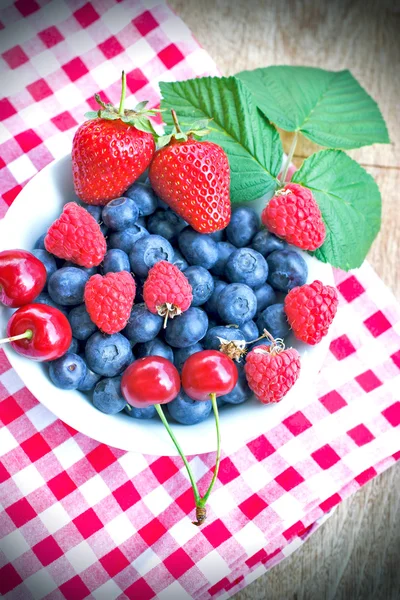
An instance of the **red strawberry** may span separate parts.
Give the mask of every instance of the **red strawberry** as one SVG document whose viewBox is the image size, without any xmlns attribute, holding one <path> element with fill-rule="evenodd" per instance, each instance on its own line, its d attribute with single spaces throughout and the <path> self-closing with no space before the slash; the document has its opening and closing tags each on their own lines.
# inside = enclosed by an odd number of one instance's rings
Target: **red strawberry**
<svg viewBox="0 0 400 600">
<path fill-rule="evenodd" d="M 290 325 L 296 337 L 307 344 L 314 345 L 320 342 L 322 338 L 328 333 L 328 329 L 336 314 L 338 305 L 338 296 L 335 288 L 323 285 L 320 281 L 317 280 L 312 283 L 293 288 L 285 298 L 284 303 L 285 311 Z"/>
<path fill-rule="evenodd" d="M 85 287 L 84 297 L 86 308 L 92 321 L 105 333 L 110 334 L 116 333 L 124 329 L 129 319 L 135 297 L 136 287 L 133 277 L 126 271 L 114 272 L 107 273 L 104 277 L 98 274 L 91 277 Z"/>
<path fill-rule="evenodd" d="M 320 210 L 312 194 L 311 190 L 298 184 L 288 183 L 269 201 L 262 213 L 262 221 L 266 228 L 279 237 L 285 239 L 288 243 L 305 250 L 315 250 L 323 244 L 326 233 L 325 227 Z"/>
<path fill-rule="evenodd" d="M 168 318 L 173 318 L 185 311 L 190 307 L 192 300 L 192 288 L 188 280 L 182 272 L 174 265 L 166 261 L 160 261 L 151 268 L 143 288 L 143 299 L 149 311 L 153 313 L 165 317 L 164 324 L 165 329 Z"/>
<path fill-rule="evenodd" d="M 50 227 L 45 238 L 44 243 L 47 251 L 62 259 L 69 260 L 78 265 L 90 268 L 90 267 L 97 266 L 101 263 L 107 250 L 106 242 L 104 237 L 97 222 L 89 212 L 74 202 L 71 202 L 64 205 L 63 212 L 60 216 Z"/>
<path fill-rule="evenodd" d="M 169 140 L 168 145 L 157 151 L 150 167 L 149 176 L 151 184 L 157 195 L 196 230 L 201 233 L 210 233 L 224 228 L 229 224 L 231 212 L 229 188 L 230 184 L 230 172 L 228 159 L 223 149 L 215 143 L 193 139 L 194 135 L 204 135 L 205 131 L 193 129 L 186 134 L 182 133 L 176 119 L 175 124 L 175 133 L 165 138 Z M 174 111 L 172 111 L 175 120 L 176 118 Z"/>
<path fill-rule="evenodd" d="M 120 106 L 118 110 L 109 104 L 104 104 L 97 94 L 95 98 L 102 108 L 97 112 L 86 113 L 92 120 L 86 121 L 79 127 L 74 136 L 72 152 L 72 164 L 75 192 L 80 199 L 88 204 L 105 205 L 112 199 L 122 196 L 125 191 L 149 166 L 155 150 L 155 144 L 153 136 L 154 130 L 147 117 L 158 111 L 144 109 L 147 102 L 140 103 L 134 110 L 124 110 L 123 106 L 125 97 L 126 80 L 124 72 L 122 78 L 122 93 Z"/>
<path fill-rule="evenodd" d="M 285 350 L 283 345 L 275 341 L 269 346 L 260 345 L 256 347 L 246 356 L 245 371 L 247 381 L 250 388 L 262 403 L 267 404 L 280 401 L 294 384 L 298 378 L 300 373 L 300 357 L 298 352 L 293 347 Z"/>
</svg>

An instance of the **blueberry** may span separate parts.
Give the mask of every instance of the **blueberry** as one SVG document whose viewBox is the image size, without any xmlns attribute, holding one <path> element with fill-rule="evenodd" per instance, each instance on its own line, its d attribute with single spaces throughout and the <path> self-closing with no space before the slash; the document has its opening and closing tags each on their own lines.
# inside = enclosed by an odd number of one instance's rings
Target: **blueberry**
<svg viewBox="0 0 400 600">
<path fill-rule="evenodd" d="M 47 287 L 47 283 L 52 274 L 57 270 L 57 265 L 54 256 L 49 253 L 45 250 L 41 249 L 36 249 L 36 248 L 32 250 L 32 254 L 42 262 L 45 267 L 47 275 L 46 285 L 45 288 Z"/>
<path fill-rule="evenodd" d="M 285 338 L 288 334 L 290 330 L 290 327 L 288 323 L 284 309 L 284 305 L 280 303 L 276 303 L 266 308 L 259 316 L 257 320 L 257 324 L 260 336 L 265 329 L 275 338 Z"/>
<path fill-rule="evenodd" d="M 46 250 L 44 243 L 44 240 L 47 234 L 47 232 L 45 232 L 37 239 L 34 245 L 34 249 L 41 249 Z"/>
<path fill-rule="evenodd" d="M 245 341 L 245 336 L 241 330 L 237 328 L 233 327 L 221 326 L 217 326 L 208 330 L 207 334 L 204 340 L 204 347 L 207 349 L 219 350 L 221 346 L 221 342 L 220 338 L 230 341 L 235 340 L 240 340 Z"/>
<path fill-rule="evenodd" d="M 159 333 L 163 323 L 163 318 L 156 314 L 151 313 L 144 304 L 134 304 L 128 323 L 124 330 L 124 335 L 134 344 L 147 342 L 153 340 Z"/>
<path fill-rule="evenodd" d="M 136 286 L 135 303 L 137 304 L 144 303 L 143 292 L 143 288 L 145 280 L 139 278 L 135 278 Z"/>
<path fill-rule="evenodd" d="M 148 231 L 143 227 L 136 224 L 131 227 L 126 229 L 122 231 L 115 232 L 111 234 L 108 241 L 110 249 L 119 249 L 123 251 L 128 254 L 132 249 L 134 244 L 141 238 L 149 235 Z"/>
<path fill-rule="evenodd" d="M 85 303 L 74 308 L 69 312 L 68 317 L 71 327 L 73 336 L 79 340 L 86 340 L 97 330 L 97 326 L 93 322 L 90 317 L 86 309 Z"/>
<path fill-rule="evenodd" d="M 148 231 L 152 234 L 160 235 L 172 243 L 183 229 L 188 226 L 187 222 L 177 215 L 176 213 L 169 209 L 168 210 L 158 209 L 155 213 L 148 218 Z"/>
<path fill-rule="evenodd" d="M 253 320 L 250 320 L 240 326 L 240 329 L 244 336 L 246 341 L 248 342 L 254 340 L 259 337 L 258 328 L 256 324 Z"/>
<path fill-rule="evenodd" d="M 212 294 L 209 299 L 204 306 L 204 308 L 209 316 L 215 317 L 219 319 L 218 306 L 218 300 L 219 296 L 223 289 L 225 289 L 228 284 L 224 281 L 216 279 L 214 281 L 214 290 Z"/>
<path fill-rule="evenodd" d="M 248 346 L 249 351 L 258 346 L 267 346 L 267 347 L 271 345 L 271 342 L 268 340 L 264 338 L 263 338 L 259 340 Z"/>
<path fill-rule="evenodd" d="M 126 191 L 124 195 L 128 197 L 134 201 L 138 208 L 140 216 L 146 216 L 152 214 L 156 210 L 158 201 L 157 197 L 151 187 L 143 183 L 140 182 L 136 182 L 131 186 Z"/>
<path fill-rule="evenodd" d="M 141 277 L 147 277 L 149 269 L 155 264 L 160 261 L 163 260 L 171 262 L 173 258 L 174 252 L 170 243 L 165 239 L 158 235 L 148 235 L 138 240 L 134 245 L 129 255 L 130 263 L 132 271 L 137 275 Z"/>
<path fill-rule="evenodd" d="M 182 390 L 181 390 L 177 397 L 168 404 L 168 413 L 178 422 L 185 425 L 193 425 L 202 422 L 209 416 L 212 409 L 212 405 L 211 400 L 203 401 L 196 401 L 192 399 Z"/>
<path fill-rule="evenodd" d="M 192 288 L 193 298 L 191 305 L 194 306 L 199 306 L 205 303 L 211 296 L 214 290 L 214 281 L 212 276 L 208 270 L 200 266 L 192 266 L 185 269 L 185 274 Z"/>
<path fill-rule="evenodd" d="M 42 292 L 36 297 L 35 302 L 36 303 L 44 304 L 50 306 L 59 310 L 65 315 L 67 315 L 67 313 L 64 307 L 53 301 L 50 296 L 46 293 Z"/>
<path fill-rule="evenodd" d="M 92 390 L 99 381 L 101 379 L 101 375 L 97 374 L 90 369 L 89 369 L 86 364 L 86 374 L 82 382 L 78 387 L 79 392 L 80 391 L 88 391 Z M 85 356 L 81 356 L 82 359 L 85 360 Z"/>
<path fill-rule="evenodd" d="M 223 229 L 221 230 L 220 230 L 207 234 L 210 237 L 217 243 L 223 241 L 225 238 L 225 230 Z"/>
<path fill-rule="evenodd" d="M 102 213 L 102 220 L 107 227 L 115 231 L 122 231 L 134 225 L 139 217 L 139 209 L 135 202 L 130 197 L 121 197 L 113 200 L 104 207 Z"/>
<path fill-rule="evenodd" d="M 217 244 L 218 254 L 218 258 L 216 262 L 211 269 L 212 274 L 220 277 L 224 275 L 227 262 L 231 254 L 236 250 L 234 246 L 229 242 L 219 242 Z"/>
<path fill-rule="evenodd" d="M 174 358 L 174 354 L 172 348 L 168 346 L 165 342 L 157 338 L 152 340 L 141 344 L 138 344 L 135 348 L 135 353 L 138 358 L 142 358 L 148 356 L 160 356 L 165 358 L 171 362 L 173 362 Z"/>
<path fill-rule="evenodd" d="M 156 411 L 155 407 L 153 405 L 143 408 L 128 407 L 127 405 L 124 410 L 124 411 L 129 417 L 139 419 L 150 419 L 155 417 Z"/>
<path fill-rule="evenodd" d="M 185 271 L 187 267 L 188 268 L 189 264 L 188 263 L 179 251 L 180 250 L 174 249 L 174 253 L 173 258 L 171 262 L 176 266 L 182 271 Z"/>
<path fill-rule="evenodd" d="M 78 387 L 83 381 L 86 375 L 86 363 L 81 357 L 76 354 L 67 352 L 61 358 L 51 361 L 49 369 L 50 378 L 56 386 L 62 389 L 70 390 L 77 389 Z"/>
<path fill-rule="evenodd" d="M 67 352 L 70 353 L 78 354 L 79 350 L 79 343 L 77 339 L 73 337 L 69 348 Z"/>
<path fill-rule="evenodd" d="M 82 205 L 91 215 L 98 222 L 100 222 L 102 217 L 102 207 L 100 206 L 92 205 L 88 205 L 84 204 L 86 205 Z"/>
<path fill-rule="evenodd" d="M 277 250 L 282 250 L 287 248 L 287 243 L 283 240 L 280 239 L 270 232 L 264 229 L 255 234 L 251 242 L 251 247 L 265 257 Z"/>
<path fill-rule="evenodd" d="M 257 307 L 257 301 L 253 290 L 247 285 L 239 283 L 234 283 L 225 287 L 220 294 L 218 300 L 218 310 L 221 320 L 226 323 L 240 325 L 250 320 L 255 316 Z"/>
<path fill-rule="evenodd" d="M 100 230 L 104 237 L 107 239 L 109 233 L 109 229 L 107 227 L 104 223 L 101 223 L 100 226 Z"/>
<path fill-rule="evenodd" d="M 83 271 L 91 277 L 93 275 L 97 273 L 97 267 L 91 267 L 89 268 L 80 266 L 76 264 L 71 261 L 66 261 L 62 264 L 63 268 L 70 267 L 76 268 L 81 270 Z"/>
<path fill-rule="evenodd" d="M 214 320 L 209 318 L 208 325 L 208 331 L 214 327 L 217 327 L 215 326 L 220 325 L 219 321 Z"/>
<path fill-rule="evenodd" d="M 113 377 L 120 374 L 126 367 L 134 361 L 134 357 L 132 353 L 131 346 L 127 338 L 120 333 L 110 335 L 106 335 L 100 332 L 96 332 L 88 339 L 85 349 L 85 356 L 88 367 L 96 373 L 108 377 Z"/>
<path fill-rule="evenodd" d="M 168 204 L 163 201 L 158 197 L 157 202 L 157 207 L 160 209 L 165 210 L 169 210 L 169 208 Z"/>
<path fill-rule="evenodd" d="M 237 367 L 238 371 L 238 380 L 235 386 L 231 392 L 221 397 L 226 403 L 231 404 L 240 404 L 252 397 L 252 392 L 249 387 L 247 383 L 245 372 L 243 366 L 238 365 L 235 363 Z"/>
<path fill-rule="evenodd" d="M 195 344 L 188 346 L 184 348 L 181 348 L 174 350 L 174 363 L 179 372 L 181 371 L 184 363 L 186 362 L 187 358 L 193 354 L 199 352 L 203 350 L 203 346 L 199 343 L 195 343 Z"/>
<path fill-rule="evenodd" d="M 257 314 L 261 313 L 264 309 L 273 304 L 277 302 L 277 297 L 275 292 L 271 286 L 267 283 L 265 283 L 254 290 L 257 300 Z"/>
<path fill-rule="evenodd" d="M 217 397 L 217 405 L 218 409 L 220 409 L 225 405 L 226 405 L 225 401 L 224 401 L 223 397 Z"/>
<path fill-rule="evenodd" d="M 204 311 L 196 307 L 191 307 L 179 316 L 174 318 L 169 322 L 165 331 L 165 337 L 168 344 L 177 348 L 184 348 L 192 345 L 201 340 L 206 334 L 208 326 L 208 317 Z"/>
<path fill-rule="evenodd" d="M 218 261 L 218 252 L 217 243 L 207 235 L 199 233 L 190 228 L 186 228 L 179 234 L 178 242 L 180 250 L 190 265 L 197 265 L 209 269 Z"/>
<path fill-rule="evenodd" d="M 128 255 L 122 250 L 118 249 L 112 249 L 107 251 L 104 258 L 102 270 L 103 274 L 111 272 L 118 272 L 125 271 L 130 272 L 130 264 Z"/>
<path fill-rule="evenodd" d="M 139 217 L 136 222 L 136 225 L 143 227 L 143 228 L 147 229 L 147 221 L 146 217 Z"/>
<path fill-rule="evenodd" d="M 231 254 L 226 264 L 225 274 L 228 280 L 235 283 L 243 283 L 253 288 L 259 287 L 266 281 L 268 274 L 268 264 L 261 254 L 250 248 L 240 248 Z"/>
<path fill-rule="evenodd" d="M 95 407 L 104 413 L 109 414 L 116 414 L 122 411 L 126 405 L 126 402 L 122 395 L 120 385 L 121 377 L 114 377 L 100 380 L 95 386 L 93 394 L 93 403 Z"/>
<path fill-rule="evenodd" d="M 84 271 L 75 267 L 64 267 L 52 274 L 48 282 L 48 291 L 52 300 L 58 304 L 70 306 L 83 303 L 85 285 L 89 279 L 89 275 Z"/>
<path fill-rule="evenodd" d="M 259 229 L 260 225 L 260 220 L 258 215 L 253 209 L 245 207 L 241 207 L 234 210 L 232 213 L 231 219 L 226 229 L 226 233 L 228 241 L 238 248 L 241 248 L 247 246 Z"/>
<path fill-rule="evenodd" d="M 268 256 L 267 261 L 269 269 L 268 282 L 271 286 L 280 291 L 287 292 L 296 286 L 300 286 L 306 283 L 308 272 L 307 264 L 300 254 L 291 250 L 284 250 L 280 251 L 275 251 Z"/>
</svg>

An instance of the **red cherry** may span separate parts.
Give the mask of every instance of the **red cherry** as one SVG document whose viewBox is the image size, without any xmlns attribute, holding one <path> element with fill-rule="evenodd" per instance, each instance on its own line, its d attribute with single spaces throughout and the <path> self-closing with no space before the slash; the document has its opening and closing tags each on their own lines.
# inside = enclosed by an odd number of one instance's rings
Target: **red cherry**
<svg viewBox="0 0 400 600">
<path fill-rule="evenodd" d="M 9 321 L 7 327 L 7 334 L 9 339 L 0 340 L 0 343 L 9 341 L 16 352 L 33 360 L 40 361 L 47 361 L 59 358 L 65 354 L 71 344 L 72 338 L 72 333 L 70 325 L 66 316 L 57 309 L 47 305 L 41 304 L 29 304 L 20 308 L 14 312 Z M 21 339 L 12 339 L 18 337 Z"/>
<path fill-rule="evenodd" d="M 129 366 L 124 373 L 121 382 L 121 388 L 123 396 L 129 404 L 137 408 L 144 408 L 151 405 L 167 403 L 171 401 L 178 395 L 181 386 L 179 374 L 175 366 L 165 358 L 157 356 L 148 356 L 136 361 Z"/>
<path fill-rule="evenodd" d="M 214 394 L 218 397 L 227 394 L 232 391 L 236 384 L 238 379 L 238 372 L 235 364 L 228 356 L 216 350 L 204 350 L 191 355 L 184 364 L 181 375 L 182 379 L 182 386 L 187 395 L 192 399 L 201 401 L 210 400 L 210 395 Z"/>
<path fill-rule="evenodd" d="M 13 308 L 17 308 L 30 303 L 38 296 L 43 289 L 46 282 L 46 269 L 42 262 L 29 252 L 22 250 L 5 250 L 0 253 L 0 302 L 9 307 Z"/>
</svg>

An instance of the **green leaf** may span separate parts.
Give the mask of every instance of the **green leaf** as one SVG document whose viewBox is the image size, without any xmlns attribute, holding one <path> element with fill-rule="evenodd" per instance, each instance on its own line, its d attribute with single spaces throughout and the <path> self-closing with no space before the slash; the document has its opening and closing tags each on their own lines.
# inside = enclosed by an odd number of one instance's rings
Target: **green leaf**
<svg viewBox="0 0 400 600">
<path fill-rule="evenodd" d="M 137 129 L 144 132 L 157 136 L 157 134 L 150 120 L 146 117 L 139 117 L 137 116 L 126 122 L 129 124 L 133 126 Z"/>
<path fill-rule="evenodd" d="M 88 119 L 93 119 L 98 117 L 98 112 L 96 111 L 87 111 L 84 116 Z"/>
<path fill-rule="evenodd" d="M 292 181 L 307 187 L 311 190 L 320 208 L 326 227 L 326 238 L 323 245 L 313 253 L 319 260 L 330 263 L 334 266 L 347 270 L 361 266 L 380 228 L 381 218 L 381 196 L 377 185 L 372 176 L 367 173 L 364 168 L 342 151 L 338 150 L 323 150 L 311 156 L 304 161 L 300 169 L 293 174 Z"/>
<path fill-rule="evenodd" d="M 161 82 L 160 86 L 163 99 L 161 104 L 163 108 L 175 109 L 179 117 L 181 126 L 192 124 L 196 119 L 213 119 L 208 127 L 210 131 L 208 139 L 221 146 L 228 155 L 231 173 L 231 202 L 251 201 L 275 190 L 278 184 L 276 179 L 282 164 L 282 147 L 278 133 L 265 116 L 256 108 L 249 90 L 238 80 L 232 77 L 226 78 L 205 77 L 179 82 Z M 170 112 L 165 112 L 165 120 L 169 125 L 172 121 Z"/>
<path fill-rule="evenodd" d="M 147 105 L 149 101 L 142 101 L 136 105 L 134 110 L 137 112 L 144 109 Z"/>
<path fill-rule="evenodd" d="M 376 103 L 359 84 L 349 71 L 332 72 L 310 67 L 273 66 L 252 71 L 242 71 L 237 76 L 251 91 L 258 106 L 273 123 L 287 131 L 298 131 L 317 144 L 333 148 L 351 149 L 375 143 L 389 143 L 388 133 L 384 120 Z"/>
</svg>

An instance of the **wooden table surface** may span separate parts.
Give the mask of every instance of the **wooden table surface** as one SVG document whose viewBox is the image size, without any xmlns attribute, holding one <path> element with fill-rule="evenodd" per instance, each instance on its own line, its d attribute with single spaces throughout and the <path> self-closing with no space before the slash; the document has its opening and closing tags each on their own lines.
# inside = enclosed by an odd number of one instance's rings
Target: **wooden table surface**
<svg viewBox="0 0 400 600">
<path fill-rule="evenodd" d="M 223 75 L 231 75 L 242 70 L 275 64 L 316 66 L 332 70 L 349 69 L 378 103 L 388 126 L 391 144 L 370 146 L 349 153 L 374 176 L 381 190 L 383 202 L 383 221 L 381 231 L 371 250 L 368 258 L 384 281 L 400 300 L 400 172 L 399 153 L 400 131 L 399 125 L 400 9 L 396 1 L 382 0 L 334 0 L 330 2 L 308 0 L 169 0 L 169 4 L 191 29 L 197 39 L 213 58 Z M 272 600 L 370 600 L 398 600 L 400 596 L 400 465 L 396 465 L 368 484 L 338 507 L 334 514 L 299 551 L 235 596 L 235 600 L 265 599 Z M 304 139 L 298 145 L 295 158 L 296 165 L 316 149 L 314 145 Z"/>
</svg>

